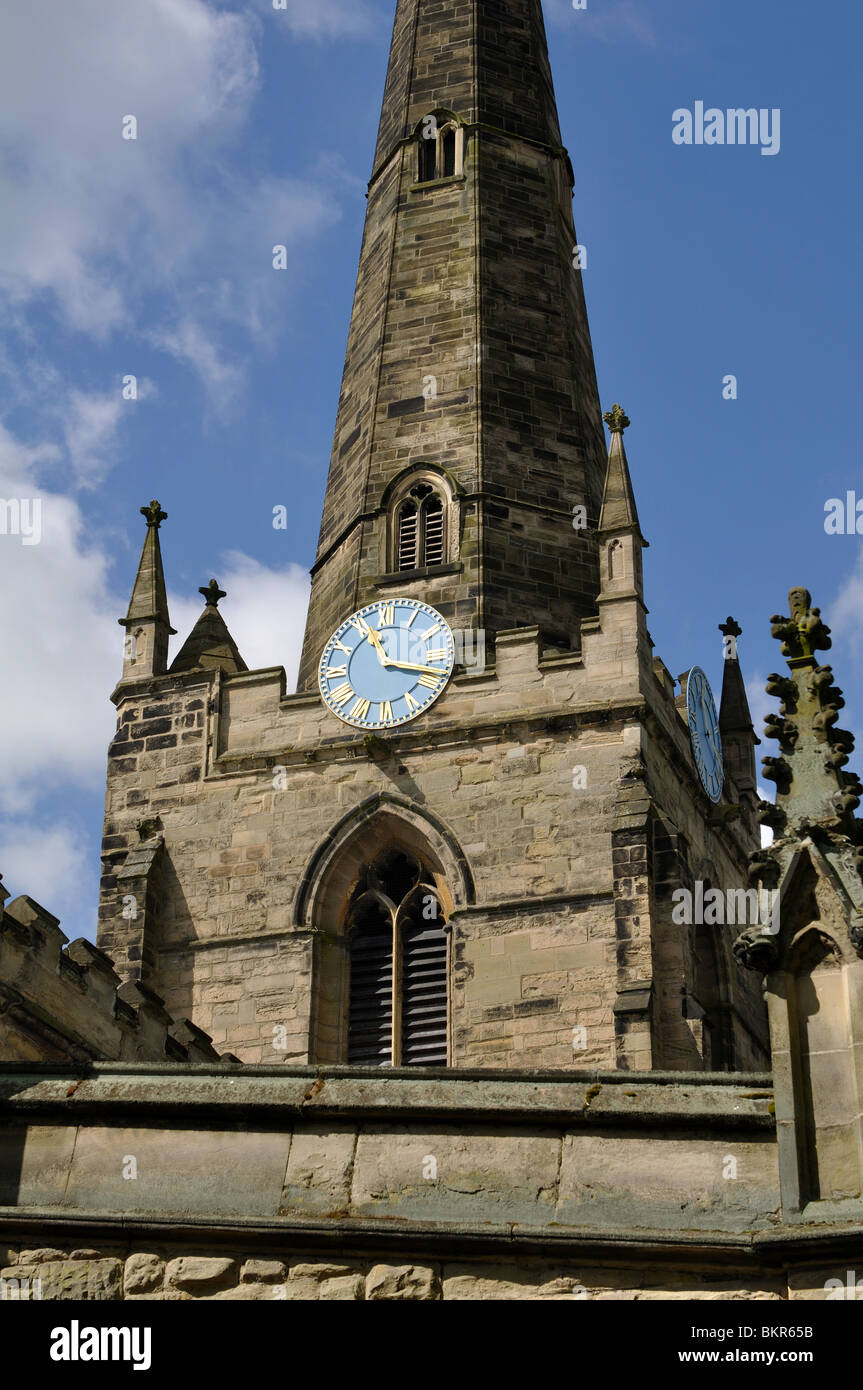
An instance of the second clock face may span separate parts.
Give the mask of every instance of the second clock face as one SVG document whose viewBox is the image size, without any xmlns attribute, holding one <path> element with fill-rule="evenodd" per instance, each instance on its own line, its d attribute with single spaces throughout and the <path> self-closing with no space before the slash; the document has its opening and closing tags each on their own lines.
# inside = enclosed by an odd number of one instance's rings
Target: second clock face
<svg viewBox="0 0 863 1390">
<path fill-rule="evenodd" d="M 442 694 L 454 667 L 454 637 L 444 618 L 432 607 L 414 599 L 402 598 L 369 604 L 346 620 L 326 643 L 319 666 L 318 679 L 321 695 L 330 710 L 345 723 L 370 731 L 387 729 L 408 722 L 425 711 Z"/>
<path fill-rule="evenodd" d="M 693 751 L 700 779 L 710 799 L 715 802 L 720 801 L 724 780 L 724 770 L 720 732 L 714 699 L 708 680 L 701 668 L 693 667 L 689 674 L 687 685 L 687 714 Z"/>
</svg>

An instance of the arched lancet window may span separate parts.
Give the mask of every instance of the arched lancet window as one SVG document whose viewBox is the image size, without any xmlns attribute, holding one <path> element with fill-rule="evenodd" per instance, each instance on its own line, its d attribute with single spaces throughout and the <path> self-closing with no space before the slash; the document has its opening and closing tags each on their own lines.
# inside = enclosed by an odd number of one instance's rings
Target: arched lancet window
<svg viewBox="0 0 863 1390">
<path fill-rule="evenodd" d="M 454 120 L 448 120 L 445 124 L 439 125 L 435 116 L 425 117 L 420 126 L 418 146 L 418 181 L 422 183 L 463 174 L 464 156 L 464 130 Z"/>
<path fill-rule="evenodd" d="M 351 1064 L 379 1066 L 445 1066 L 448 1061 L 448 936 L 443 907 L 429 871 L 415 858 L 397 849 L 381 853 L 362 875 L 352 895 L 346 924 L 350 957 L 350 1010 L 348 1032 L 348 1059 Z"/>
<path fill-rule="evenodd" d="M 446 510 L 443 498 L 427 482 L 414 485 L 407 498 L 398 506 L 396 536 L 396 562 L 399 571 L 444 564 L 446 557 Z"/>
</svg>

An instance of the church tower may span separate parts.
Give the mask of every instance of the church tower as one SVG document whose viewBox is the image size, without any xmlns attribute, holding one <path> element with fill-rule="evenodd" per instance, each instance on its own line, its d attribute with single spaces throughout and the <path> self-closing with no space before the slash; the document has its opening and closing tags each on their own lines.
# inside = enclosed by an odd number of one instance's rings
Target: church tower
<svg viewBox="0 0 863 1390">
<path fill-rule="evenodd" d="M 374 166 L 303 654 L 299 688 L 313 688 L 320 648 L 345 614 L 392 592 L 420 597 L 440 611 L 454 629 L 484 630 L 490 650 L 499 631 L 537 623 L 544 641 L 568 650 L 578 647 L 580 619 L 593 612 L 598 586 L 595 529 L 605 473 L 605 447 L 572 209 L 572 168 L 560 136 L 540 0 L 503 0 L 464 4 L 399 0 Z M 573 530 L 573 508 L 585 507 L 589 528 Z"/>
<path fill-rule="evenodd" d="M 297 693 L 288 695 L 281 668 L 248 671 L 223 617 L 217 581 L 202 589 L 207 607 L 175 661 L 127 659 L 116 693 L 118 731 L 110 752 L 99 942 L 125 974 L 245 1061 L 386 1066 L 757 1069 L 767 1061 L 766 1019 L 756 977 L 733 969 L 731 946 L 741 923 L 704 919 L 699 904 L 745 888 L 749 856 L 758 846 L 751 723 L 735 648 L 720 723 L 703 672 L 693 667 L 677 684 L 652 649 L 644 597 L 641 530 L 624 436 L 630 422 L 618 403 L 605 414 L 612 442 L 605 445 L 571 206 L 573 175 L 558 127 L 540 0 L 399 0 Z M 169 626 L 158 532 L 165 513 L 151 503 L 139 595 L 126 622 L 151 623 L 161 653 Z M 422 663 L 392 645 L 421 612 L 431 616 Z M 368 698 L 351 685 L 354 659 L 372 681 Z M 398 713 L 388 689 L 412 671 Z"/>
</svg>

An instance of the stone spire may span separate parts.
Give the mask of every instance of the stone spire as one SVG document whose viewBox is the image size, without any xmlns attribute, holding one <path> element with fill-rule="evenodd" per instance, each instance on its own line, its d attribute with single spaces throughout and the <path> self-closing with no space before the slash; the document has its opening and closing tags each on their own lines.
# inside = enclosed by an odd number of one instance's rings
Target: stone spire
<svg viewBox="0 0 863 1390">
<path fill-rule="evenodd" d="M 170 668 L 172 674 L 197 668 L 210 669 L 219 668 L 227 673 L 236 673 L 248 669 L 218 609 L 219 600 L 227 595 L 212 578 L 209 585 L 199 589 L 205 600 L 205 608 L 173 662 Z"/>
<path fill-rule="evenodd" d="M 159 540 L 160 524 L 168 518 L 157 500 L 152 500 L 149 506 L 139 508 L 147 523 L 147 529 L 136 579 L 126 617 L 117 621 L 126 629 L 122 682 L 163 675 L 167 669 L 168 639 L 174 632 L 170 625 L 164 573 Z"/>
<path fill-rule="evenodd" d="M 421 117 L 441 106 L 455 111 L 468 123 L 487 122 L 529 140 L 560 146 L 561 139 L 548 55 L 541 0 L 509 0 L 506 5 L 481 3 L 465 4 L 463 0 L 438 0 L 432 17 L 424 0 L 398 0 L 375 158 L 376 170 Z"/>
<path fill-rule="evenodd" d="M 365 230 L 299 677 L 300 689 L 312 688 L 323 643 L 353 609 L 398 591 L 435 605 L 455 628 L 483 628 L 491 649 L 497 631 L 537 625 L 554 645 L 577 648 L 580 621 L 594 613 L 599 584 L 596 530 L 607 460 L 582 281 L 582 256 L 572 217 L 572 167 L 560 139 L 540 0 L 470 3 L 459 0 L 398 0 L 377 149 L 369 189 Z M 415 484 L 437 488 L 443 504 L 445 539 L 434 561 L 404 571 L 394 543 L 398 507 Z M 587 526 L 574 531 L 572 519 L 574 506 L 586 508 Z"/>
<path fill-rule="evenodd" d="M 719 717 L 719 724 L 724 760 L 739 791 L 753 804 L 757 794 L 757 778 L 754 749 L 761 741 L 755 735 L 738 654 L 737 640 L 742 634 L 742 629 L 733 617 L 729 616 L 726 622 L 718 625 L 724 640 L 724 672 Z"/>
</svg>

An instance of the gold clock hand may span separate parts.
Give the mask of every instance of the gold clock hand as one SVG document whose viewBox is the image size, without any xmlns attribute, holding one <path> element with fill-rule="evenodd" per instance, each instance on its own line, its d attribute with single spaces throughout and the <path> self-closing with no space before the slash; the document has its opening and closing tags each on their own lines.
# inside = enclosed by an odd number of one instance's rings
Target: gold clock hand
<svg viewBox="0 0 863 1390">
<path fill-rule="evenodd" d="M 427 666 L 396 661 L 387 658 L 384 663 L 387 666 L 394 667 L 399 669 L 431 674 L 440 675 L 445 673 L 438 668 L 434 668 Z"/>
<path fill-rule="evenodd" d="M 376 650 L 378 656 L 379 664 L 383 665 L 390 664 L 385 651 L 383 648 L 379 635 L 369 626 L 368 633 L 368 639 Z"/>
</svg>

